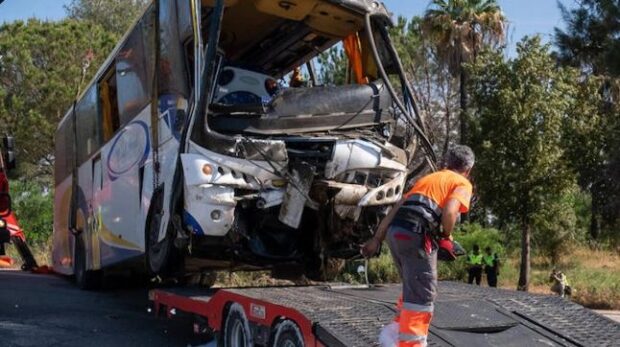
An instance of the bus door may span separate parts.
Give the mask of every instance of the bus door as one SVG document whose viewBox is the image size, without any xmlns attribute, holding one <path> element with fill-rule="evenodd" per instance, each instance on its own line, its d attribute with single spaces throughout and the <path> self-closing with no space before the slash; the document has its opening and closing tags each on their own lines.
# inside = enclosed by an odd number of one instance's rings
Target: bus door
<svg viewBox="0 0 620 347">
<path fill-rule="evenodd" d="M 95 188 L 95 167 L 100 160 L 98 152 L 101 144 L 101 131 L 98 94 L 97 93 L 97 86 L 91 86 L 76 105 L 76 148 L 77 182 L 74 190 L 77 194 L 75 207 L 77 219 L 77 228 L 80 232 L 86 256 L 86 267 L 90 270 L 96 270 L 100 268 L 99 246 L 98 245 L 99 231 L 97 227 L 95 211 L 93 207 Z"/>
</svg>

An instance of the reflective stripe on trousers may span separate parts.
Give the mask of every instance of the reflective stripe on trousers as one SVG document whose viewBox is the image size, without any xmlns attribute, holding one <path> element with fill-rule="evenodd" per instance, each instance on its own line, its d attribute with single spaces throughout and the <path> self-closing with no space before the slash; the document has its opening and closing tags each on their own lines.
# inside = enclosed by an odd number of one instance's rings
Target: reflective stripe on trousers
<svg viewBox="0 0 620 347">
<path fill-rule="evenodd" d="M 433 306 L 418 305 L 405 302 L 404 301 L 400 316 L 399 329 L 399 347 L 427 347 L 427 337 L 433 313 Z"/>
</svg>

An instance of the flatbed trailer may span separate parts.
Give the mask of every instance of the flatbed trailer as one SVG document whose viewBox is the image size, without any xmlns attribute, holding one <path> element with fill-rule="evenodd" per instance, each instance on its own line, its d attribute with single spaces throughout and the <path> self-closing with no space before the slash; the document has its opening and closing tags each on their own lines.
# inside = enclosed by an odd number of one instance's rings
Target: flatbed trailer
<svg viewBox="0 0 620 347">
<path fill-rule="evenodd" d="M 219 346 L 258 346 L 297 347 L 301 346 L 326 347 L 379 346 L 378 337 L 383 326 L 391 322 L 396 311 L 395 301 L 400 291 L 400 285 L 387 285 L 368 288 L 344 286 L 318 285 L 320 286 L 204 289 L 180 288 L 152 290 L 149 295 L 156 313 L 170 317 L 185 313 L 194 318 L 194 333 L 212 332 Z M 434 317 L 430 329 L 428 346 L 620 346 L 620 324 L 567 300 L 557 297 L 525 293 L 450 282 L 440 282 Z"/>
</svg>

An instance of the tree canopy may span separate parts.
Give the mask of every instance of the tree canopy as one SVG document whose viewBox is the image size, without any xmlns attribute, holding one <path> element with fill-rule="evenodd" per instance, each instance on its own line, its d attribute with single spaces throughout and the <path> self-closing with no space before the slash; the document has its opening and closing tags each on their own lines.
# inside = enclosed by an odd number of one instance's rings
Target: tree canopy
<svg viewBox="0 0 620 347">
<path fill-rule="evenodd" d="M 500 52 L 489 51 L 480 56 L 471 69 L 472 81 L 472 97 L 477 117 L 473 145 L 478 159 L 475 169 L 475 177 L 482 201 L 494 215 L 505 223 L 514 223 L 520 226 L 522 233 L 522 259 L 519 289 L 527 290 L 529 283 L 530 251 L 529 247 L 534 215 L 543 210 L 570 186 L 572 178 L 563 157 L 562 134 L 563 119 L 569 114 L 576 91 L 577 75 L 566 69 L 556 68 L 548 45 L 541 45 L 539 37 L 523 39 L 517 46 L 517 58 L 505 61 Z"/>
<path fill-rule="evenodd" d="M 138 17 L 145 7 L 151 1 L 145 0 L 72 0 L 69 4 L 64 7 L 69 18 L 85 21 L 99 25 L 105 30 L 115 34 L 120 37 Z"/>
<path fill-rule="evenodd" d="M 81 21 L 69 20 L 58 22 L 44 22 L 32 19 L 27 22 L 20 21 L 0 26 L 0 132 L 13 134 L 18 140 L 19 160 L 28 164 L 33 171 L 51 176 L 53 160 L 54 133 L 59 121 L 102 62 L 115 45 L 114 36 L 97 25 Z"/>
<path fill-rule="evenodd" d="M 460 76 L 461 143 L 467 142 L 469 121 L 467 113 L 468 105 L 468 95 L 467 90 L 468 78 L 467 71 L 463 68 L 463 64 L 472 62 L 480 51 L 486 46 L 496 46 L 504 41 L 506 20 L 499 6 L 495 0 L 432 0 L 423 18 L 422 29 L 430 38 L 434 44 L 440 61 L 446 65 L 453 76 Z"/>
</svg>

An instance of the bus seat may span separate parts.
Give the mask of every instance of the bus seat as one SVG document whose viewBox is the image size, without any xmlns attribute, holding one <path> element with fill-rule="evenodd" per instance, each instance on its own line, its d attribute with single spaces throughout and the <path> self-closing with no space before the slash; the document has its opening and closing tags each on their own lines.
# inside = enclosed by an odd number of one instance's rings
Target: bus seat
<svg viewBox="0 0 620 347">
<path fill-rule="evenodd" d="M 329 86 L 310 88 L 292 88 L 281 91 L 270 103 L 268 108 L 267 117 L 281 117 L 303 115 L 326 115 L 336 113 L 350 113 L 354 114 L 364 111 L 373 110 L 377 113 L 392 107 L 392 98 L 381 80 L 362 85 Z"/>
</svg>

